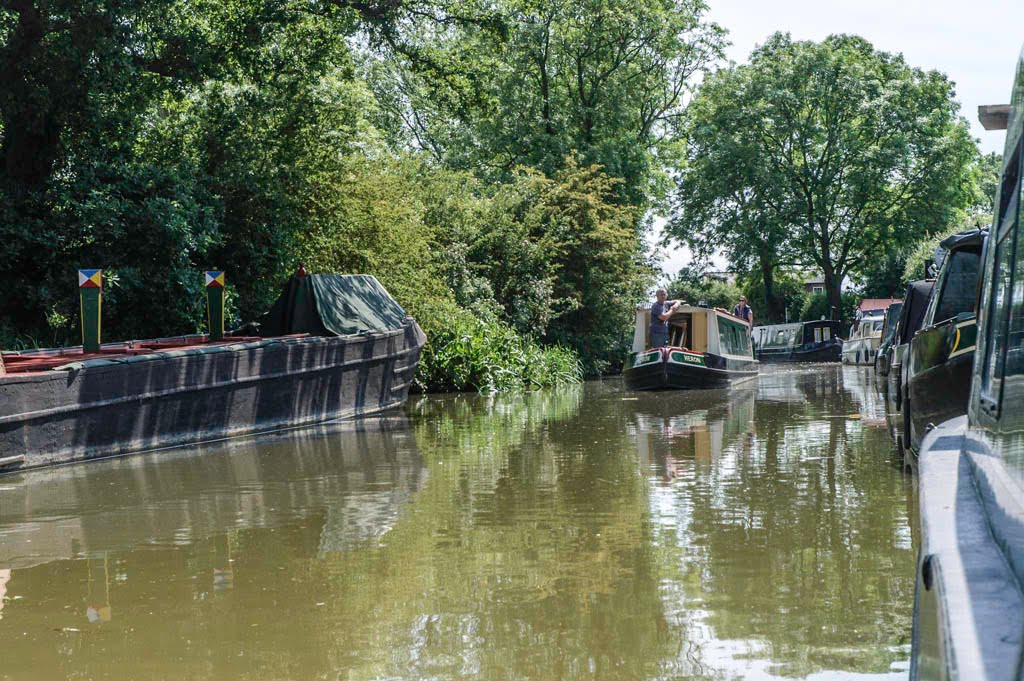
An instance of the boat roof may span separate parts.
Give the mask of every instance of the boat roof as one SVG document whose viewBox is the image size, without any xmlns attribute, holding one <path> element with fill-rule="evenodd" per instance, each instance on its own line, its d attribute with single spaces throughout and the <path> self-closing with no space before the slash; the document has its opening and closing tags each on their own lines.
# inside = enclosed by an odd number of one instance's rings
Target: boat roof
<svg viewBox="0 0 1024 681">
<path fill-rule="evenodd" d="M 862 312 L 867 313 L 868 311 L 881 310 L 887 310 L 890 305 L 899 302 L 903 302 L 899 299 L 885 298 L 880 299 L 876 298 L 866 298 L 861 301 L 857 309 Z"/>
<path fill-rule="evenodd" d="M 106 360 L 115 361 L 157 355 L 168 352 L 179 351 L 193 351 L 240 344 L 265 341 L 262 337 L 248 336 L 225 336 L 221 341 L 212 341 L 204 334 L 144 340 L 136 340 L 103 344 L 98 351 L 85 352 L 81 346 L 8 352 L 2 352 L 2 358 L 7 374 L 20 374 L 38 372 L 64 368 L 91 360 Z M 297 334 L 286 338 L 303 338 L 308 334 Z"/>
<path fill-rule="evenodd" d="M 781 330 L 801 327 L 812 324 L 841 325 L 841 320 L 819 320 L 811 320 L 781 324 L 769 325 L 763 325 L 754 327 L 755 330 L 765 329 L 772 330 Z"/>
<path fill-rule="evenodd" d="M 934 278 L 909 282 L 904 299 L 904 304 L 901 310 L 899 320 L 899 334 L 897 343 L 901 345 L 909 342 L 915 332 L 920 328 L 932 289 L 935 282 Z"/>
<path fill-rule="evenodd" d="M 796 323 L 757 326 L 752 329 L 756 332 L 761 330 L 772 331 L 780 331 L 800 329 L 804 323 L 800 322 Z"/>
<path fill-rule="evenodd" d="M 942 240 L 937 246 L 933 255 L 934 270 L 936 275 L 941 268 L 946 257 L 951 251 L 963 248 L 980 248 L 988 234 L 988 227 L 966 230 L 949 236 Z"/>
<path fill-rule="evenodd" d="M 982 246 L 988 233 L 988 227 L 985 228 L 966 230 L 945 238 L 939 245 L 947 251 L 957 248 L 971 246 Z"/>
</svg>

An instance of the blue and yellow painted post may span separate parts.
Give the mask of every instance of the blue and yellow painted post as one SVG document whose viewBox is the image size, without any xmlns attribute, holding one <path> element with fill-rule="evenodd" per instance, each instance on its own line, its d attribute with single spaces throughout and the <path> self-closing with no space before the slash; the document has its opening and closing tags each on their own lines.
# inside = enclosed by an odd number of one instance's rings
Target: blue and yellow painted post
<svg viewBox="0 0 1024 681">
<path fill-rule="evenodd" d="M 206 271 L 205 276 L 207 303 L 209 340 L 216 341 L 223 339 L 224 335 L 225 279 L 225 271 Z"/>
<path fill-rule="evenodd" d="M 102 269 L 83 269 L 78 271 L 78 277 L 80 292 L 80 310 L 82 333 L 82 344 L 84 352 L 96 352 L 100 350 L 101 340 L 102 273 Z"/>
</svg>

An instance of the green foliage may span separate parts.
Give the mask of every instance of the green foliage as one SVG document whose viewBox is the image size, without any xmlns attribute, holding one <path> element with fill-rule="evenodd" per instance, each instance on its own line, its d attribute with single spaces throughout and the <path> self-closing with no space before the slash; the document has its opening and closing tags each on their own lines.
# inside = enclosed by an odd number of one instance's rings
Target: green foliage
<svg viewBox="0 0 1024 681">
<path fill-rule="evenodd" d="M 738 286 L 707 276 L 691 267 L 683 267 L 672 282 L 667 286 L 668 298 L 672 300 L 681 300 L 692 305 L 705 304 L 709 307 L 719 307 L 730 310 L 736 305 L 742 292 Z"/>
<path fill-rule="evenodd" d="M 780 268 L 775 274 L 772 293 L 776 300 L 776 305 L 770 308 L 767 302 L 768 293 L 762 276 L 757 272 L 749 273 L 741 278 L 739 282 L 741 288 L 746 294 L 757 324 L 772 324 L 801 319 L 801 314 L 807 298 L 810 294 L 805 291 L 804 277 Z"/>
<path fill-rule="evenodd" d="M 904 274 L 907 264 L 909 245 L 901 248 L 886 248 L 860 267 L 856 277 L 851 277 L 856 282 L 858 289 L 865 298 L 900 298 L 905 291 L 906 281 Z"/>
<path fill-rule="evenodd" d="M 941 232 L 921 238 L 914 246 L 907 258 L 902 277 L 904 282 L 933 277 L 937 272 L 930 272 L 934 262 L 934 257 L 941 241 L 954 234 L 967 230 L 984 228 L 990 225 L 992 221 L 992 215 L 978 215 L 973 217 L 966 218 L 961 222 Z"/>
<path fill-rule="evenodd" d="M 512 390 L 528 390 L 582 381 L 583 367 L 572 350 L 559 346 L 542 347 L 532 340 L 519 334 L 510 326 L 501 322 L 485 322 L 470 315 L 460 314 L 434 333 L 417 369 L 417 386 L 432 390 L 475 390 L 487 393 Z"/>
<path fill-rule="evenodd" d="M 230 320 L 251 320 L 265 310 L 301 259 L 313 270 L 374 274 L 419 321 L 440 353 L 459 386 L 537 385 L 578 375 L 577 354 L 590 374 L 616 367 L 628 343 L 632 309 L 652 278 L 642 239 L 644 196 L 657 182 L 651 156 L 679 110 L 688 81 L 721 47 L 721 30 L 700 22 L 703 4 L 683 0 L 648 6 L 622 0 L 607 6 L 459 3 L 422 0 L 384 5 L 342 2 L 316 7 L 293 0 L 210 3 L 72 0 L 54 6 L 24 1 L 0 13 L 0 189 L 5 200 L 0 206 L 0 283 L 13 292 L 0 307 L 0 329 L 9 346 L 70 343 L 77 338 L 76 266 L 105 268 L 104 336 L 108 339 L 184 333 L 205 327 L 201 271 L 220 268 L 228 272 Z M 454 318 L 480 322 L 469 336 L 499 348 L 516 333 L 518 354 L 549 368 L 549 378 L 522 369 L 490 375 L 463 352 L 445 353 Z M 538 71 L 518 73 L 506 67 L 535 60 L 537 17 L 550 17 L 550 119 L 540 127 L 508 127 Z M 564 77 L 573 58 L 584 76 L 583 91 Z M 495 117 L 494 98 L 501 99 L 507 119 Z M 436 387 L 456 385 L 440 370 Z M 515 364 L 499 354 L 494 366 Z"/>
<path fill-rule="evenodd" d="M 828 296 L 824 293 L 814 293 L 806 296 L 799 317 L 799 321 L 809 321 L 833 318 L 833 310 Z M 859 302 L 864 296 L 853 292 L 847 291 L 842 293 L 838 318 L 849 321 L 854 319 Z"/>
<path fill-rule="evenodd" d="M 691 107 L 688 118 L 686 164 L 681 175 L 669 234 L 694 245 L 699 252 L 722 247 L 738 265 L 761 273 L 769 290 L 774 269 L 793 263 L 823 271 L 832 305 L 839 305 L 839 286 L 847 275 L 867 275 L 880 253 L 904 249 L 917 238 L 952 223 L 976 200 L 976 149 L 954 98 L 953 85 L 944 75 L 912 68 L 900 56 L 877 51 L 865 40 L 852 36 L 831 36 L 819 43 L 794 41 L 787 34 L 775 34 L 753 53 L 749 63 L 724 69 L 706 79 Z"/>
<path fill-rule="evenodd" d="M 633 321 L 633 308 L 654 278 L 635 230 L 636 210 L 614 203 L 614 193 L 619 181 L 606 175 L 596 166 L 578 166 L 573 159 L 567 159 L 564 169 L 549 178 L 536 171 L 524 171 L 516 178 L 514 214 L 520 216 L 530 241 L 537 244 L 548 259 L 550 288 L 549 323 L 535 330 L 546 342 L 573 348 L 581 356 L 587 375 L 593 375 L 614 368 L 627 352 Z M 491 280 L 500 282 L 503 277 L 499 270 Z M 501 266 L 498 260 L 491 258 L 492 266 Z"/>
<path fill-rule="evenodd" d="M 723 29 L 704 20 L 706 5 L 700 0 L 593 0 L 569 1 L 504 0 L 486 5 L 489 12 L 470 2 L 458 14 L 474 20 L 449 21 L 438 31 L 434 13 L 411 16 L 401 44 L 383 54 L 383 62 L 374 65 L 384 74 L 373 83 L 394 124 L 445 163 L 503 181 L 509 180 L 519 166 L 532 167 L 552 177 L 564 167 L 565 159 L 578 156 L 582 165 L 600 164 L 611 175 L 624 180 L 616 186 L 617 200 L 638 206 L 647 204 L 663 185 L 671 137 L 696 74 L 720 56 L 725 43 Z"/>
</svg>

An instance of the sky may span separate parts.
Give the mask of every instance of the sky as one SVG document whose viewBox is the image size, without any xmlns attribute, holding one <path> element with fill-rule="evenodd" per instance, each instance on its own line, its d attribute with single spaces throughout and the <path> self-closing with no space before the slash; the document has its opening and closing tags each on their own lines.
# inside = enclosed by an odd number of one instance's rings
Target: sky
<svg viewBox="0 0 1024 681">
<path fill-rule="evenodd" d="M 727 28 L 732 45 L 727 50 L 728 60 L 744 64 L 753 49 L 776 31 L 790 32 L 794 39 L 819 41 L 834 33 L 859 34 L 883 52 L 902 53 L 909 66 L 944 72 L 956 85 L 956 94 L 964 117 L 971 123 L 971 131 L 983 152 L 1002 151 L 1004 133 L 985 131 L 978 122 L 977 106 L 1008 103 L 1017 59 L 1024 44 L 1024 0 L 706 0 L 709 6 L 707 19 Z M 661 267 L 671 276 L 689 261 L 689 254 L 682 249 L 667 249 Z"/>
</svg>

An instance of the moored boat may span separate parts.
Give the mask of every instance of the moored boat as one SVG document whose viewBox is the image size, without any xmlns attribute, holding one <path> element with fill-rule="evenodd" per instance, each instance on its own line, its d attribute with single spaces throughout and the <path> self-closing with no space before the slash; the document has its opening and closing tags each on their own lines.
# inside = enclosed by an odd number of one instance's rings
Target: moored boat
<svg viewBox="0 0 1024 681">
<path fill-rule="evenodd" d="M 669 344 L 665 347 L 649 348 L 650 307 L 642 307 L 637 310 L 633 348 L 626 360 L 623 373 L 627 387 L 636 390 L 720 388 L 757 378 L 758 362 L 753 358 L 749 324 L 722 309 L 681 305 L 669 320 Z"/>
<path fill-rule="evenodd" d="M 981 261 L 987 230 L 970 230 L 949 237 L 942 242 L 941 249 L 945 254 L 921 326 L 911 340 L 906 362 L 906 390 L 903 408 L 903 443 L 912 451 L 916 450 L 928 424 L 935 424 L 966 413 L 977 331 L 976 312 Z"/>
<path fill-rule="evenodd" d="M 842 353 L 842 362 L 848 364 L 872 365 L 881 340 L 882 327 L 884 323 L 884 317 L 880 314 L 861 317 L 851 326 L 850 337 L 843 342 Z"/>
<path fill-rule="evenodd" d="M 814 321 L 755 327 L 753 333 L 756 356 L 760 362 L 840 362 L 843 342 L 839 336 L 840 322 L 835 320 L 816 320 Z"/>
<path fill-rule="evenodd" d="M 898 322 L 903 305 L 903 300 L 891 304 L 885 314 L 880 345 L 875 357 L 875 368 L 878 375 L 884 377 L 888 375 L 890 366 L 889 361 L 891 357 L 890 349 L 895 339 Z M 883 390 L 888 383 L 881 381 Z"/>
<path fill-rule="evenodd" d="M 228 336 L 216 341 L 204 335 L 104 344 L 89 352 L 80 347 L 2 354 L 5 371 L 0 374 L 0 472 L 131 453 L 304 425 L 377 412 L 402 404 L 406 400 L 425 337 L 421 329 L 371 276 L 310 275 L 293 277 L 263 323 L 259 335 Z"/>
<path fill-rule="evenodd" d="M 1024 56 L 1022 52 L 1010 107 L 1003 165 L 996 198 L 994 221 L 984 255 L 981 293 L 977 317 L 977 345 L 966 415 L 942 422 L 924 436 L 919 456 L 919 489 L 921 539 L 915 599 L 910 677 L 912 681 L 1020 681 L 1024 646 L 1024 411 L 1020 407 L 1024 396 L 1024 296 L 1020 295 L 1020 277 L 1024 276 L 1024 224 L 1021 207 L 1022 158 L 1024 154 Z"/>
<path fill-rule="evenodd" d="M 905 449 L 903 438 L 903 418 L 902 413 L 906 374 L 905 361 L 913 335 L 920 329 L 935 281 L 931 279 L 914 281 L 908 284 L 893 340 L 887 350 L 889 371 L 886 377 L 886 414 L 889 427 L 895 438 L 900 452 Z"/>
</svg>

